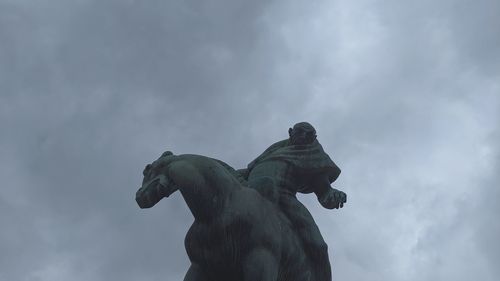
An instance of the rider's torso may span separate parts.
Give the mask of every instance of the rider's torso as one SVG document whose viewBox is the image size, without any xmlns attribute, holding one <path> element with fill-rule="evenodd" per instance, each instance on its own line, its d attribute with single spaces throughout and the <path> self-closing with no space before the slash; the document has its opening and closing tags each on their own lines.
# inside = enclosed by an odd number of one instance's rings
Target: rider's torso
<svg viewBox="0 0 500 281">
<path fill-rule="evenodd" d="M 294 194 L 300 189 L 302 185 L 297 174 L 296 168 L 292 165 L 284 161 L 278 161 L 264 161 L 256 165 L 250 172 L 248 177 L 248 181 L 250 184 L 255 181 L 259 178 L 266 177 L 272 178 L 274 182 L 274 185 L 278 188 L 280 193 L 290 193 Z"/>
</svg>

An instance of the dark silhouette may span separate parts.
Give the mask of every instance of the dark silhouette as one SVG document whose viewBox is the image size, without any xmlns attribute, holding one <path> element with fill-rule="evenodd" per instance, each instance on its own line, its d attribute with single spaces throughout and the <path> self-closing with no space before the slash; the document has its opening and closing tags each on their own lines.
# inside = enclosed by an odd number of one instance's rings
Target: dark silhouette
<svg viewBox="0 0 500 281">
<path fill-rule="evenodd" d="M 308 211 L 296 198 L 296 193 L 315 193 L 322 206 L 329 209 L 342 208 L 346 200 L 346 194 L 329 186 L 340 175 L 340 170 L 324 151 L 316 138 L 316 130 L 308 123 L 302 122 L 289 129 L 289 139 L 275 143 L 245 168 L 237 171 L 222 161 L 204 156 L 187 154 L 175 156 L 170 152 L 166 152 L 157 160 L 145 167 L 142 187 L 136 192 L 136 200 L 141 208 L 149 208 L 179 189 L 195 219 L 185 239 L 185 247 L 192 264 L 185 277 L 185 281 L 331 281 L 331 271 L 327 247 L 314 220 Z"/>
<path fill-rule="evenodd" d="M 184 281 L 232 281 L 236 280 L 249 281 L 306 281 L 319 280 L 313 275 L 311 263 L 307 258 L 301 242 L 295 233 L 289 220 L 280 212 L 276 206 L 264 198 L 255 190 L 242 186 L 229 170 L 218 161 L 207 157 L 195 155 L 183 155 L 175 156 L 167 152 L 145 169 L 143 185 L 136 194 L 136 200 L 141 208 L 149 208 L 175 191 L 180 191 L 195 219 L 185 238 L 185 245 L 191 264 Z"/>
</svg>

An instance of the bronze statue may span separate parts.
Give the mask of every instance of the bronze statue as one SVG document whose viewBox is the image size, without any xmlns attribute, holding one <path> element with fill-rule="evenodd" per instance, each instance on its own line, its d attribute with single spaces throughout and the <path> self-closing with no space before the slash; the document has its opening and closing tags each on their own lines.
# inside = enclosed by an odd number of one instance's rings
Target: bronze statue
<svg viewBox="0 0 500 281">
<path fill-rule="evenodd" d="M 179 189 L 195 219 L 185 238 L 185 247 L 192 264 L 184 280 L 189 281 L 261 280 L 266 281 L 331 281 L 331 272 L 326 245 L 310 213 L 295 197 L 296 192 L 309 193 L 314 192 L 321 204 L 326 208 L 341 208 L 346 201 L 346 194 L 329 186 L 338 177 L 340 170 L 326 154 L 316 139 L 316 132 L 310 124 L 304 122 L 297 124 L 289 130 L 289 139 L 274 144 L 256 159 L 249 164 L 247 169 L 236 170 L 220 160 L 197 155 L 181 155 L 175 156 L 170 152 L 166 152 L 157 160 L 145 167 L 142 187 L 136 192 L 136 200 L 141 208 L 150 208 L 162 199 Z"/>
</svg>

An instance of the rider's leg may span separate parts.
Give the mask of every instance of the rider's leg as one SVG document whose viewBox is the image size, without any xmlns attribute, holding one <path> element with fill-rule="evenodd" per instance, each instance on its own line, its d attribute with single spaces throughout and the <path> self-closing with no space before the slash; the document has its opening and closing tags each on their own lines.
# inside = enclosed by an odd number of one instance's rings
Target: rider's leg
<svg viewBox="0 0 500 281">
<path fill-rule="evenodd" d="M 303 242 L 306 252 L 311 259 L 313 264 L 317 266 L 315 272 L 318 275 L 317 280 L 326 281 L 331 281 L 331 268 L 328 255 L 328 248 L 313 218 L 304 205 L 297 200 L 295 196 L 287 195 L 282 195 L 280 198 L 280 207 L 290 220 Z"/>
</svg>

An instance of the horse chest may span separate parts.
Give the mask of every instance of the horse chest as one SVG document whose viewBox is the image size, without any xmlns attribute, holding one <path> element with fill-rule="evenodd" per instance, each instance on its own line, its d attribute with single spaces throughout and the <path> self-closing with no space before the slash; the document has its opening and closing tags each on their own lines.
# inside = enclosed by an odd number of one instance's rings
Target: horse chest
<svg viewBox="0 0 500 281">
<path fill-rule="evenodd" d="M 216 224 L 205 225 L 203 224 L 194 224 L 191 228 L 186 236 L 185 243 L 187 253 L 191 261 L 211 267 L 219 267 L 217 266 L 229 267 L 236 262 L 247 248 L 243 242 L 249 227 L 245 222 L 230 220 L 226 222 L 221 221 Z"/>
</svg>

